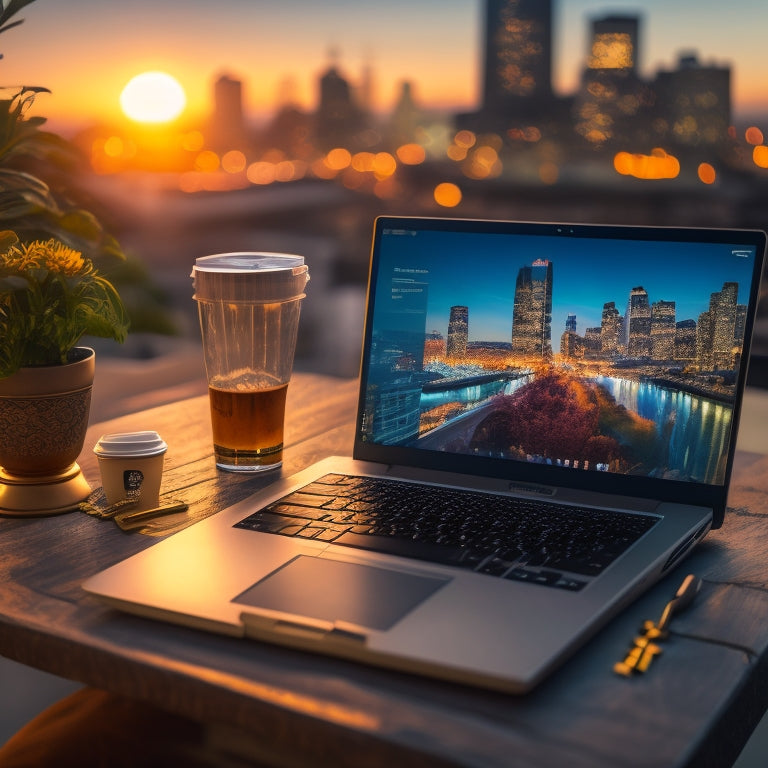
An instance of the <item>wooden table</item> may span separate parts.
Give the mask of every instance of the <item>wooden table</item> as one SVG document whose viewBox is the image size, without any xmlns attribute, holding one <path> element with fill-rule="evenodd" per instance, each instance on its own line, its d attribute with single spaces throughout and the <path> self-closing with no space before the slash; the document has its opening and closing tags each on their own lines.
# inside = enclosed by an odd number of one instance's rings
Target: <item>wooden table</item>
<svg viewBox="0 0 768 768">
<path fill-rule="evenodd" d="M 116 525 L 77 512 L 51 518 L 0 519 L 0 654 L 63 677 L 149 702 L 208 724 L 213 735 L 278 765 L 577 767 L 730 765 L 768 705 L 768 558 L 764 535 L 768 510 L 768 456 L 739 452 L 725 527 L 713 533 L 682 566 L 627 610 L 537 690 L 524 697 L 495 694 L 248 641 L 232 639 L 127 615 L 107 608 L 80 590 L 83 579 L 157 541 L 149 535 L 123 533 Z M 163 491 L 188 502 L 198 516 L 242 499 L 269 480 L 218 472 L 213 463 L 206 397 L 197 397 L 92 426 L 80 462 L 91 484 L 98 485 L 97 468 L 90 449 L 101 433 L 155 428 L 169 442 Z M 290 387 L 284 472 L 291 473 L 324 456 L 351 451 L 357 382 L 297 374 Z M 675 632 L 647 674 L 628 680 L 612 674 L 613 663 L 624 656 L 643 619 L 657 616 L 687 571 L 706 579 L 695 606 L 674 621 Z"/>
</svg>

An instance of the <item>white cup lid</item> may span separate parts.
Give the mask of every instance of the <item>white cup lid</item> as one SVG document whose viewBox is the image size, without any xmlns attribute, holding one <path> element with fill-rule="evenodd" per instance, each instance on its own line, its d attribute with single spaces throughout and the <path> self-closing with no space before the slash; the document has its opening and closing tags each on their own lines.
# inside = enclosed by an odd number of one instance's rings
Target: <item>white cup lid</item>
<svg viewBox="0 0 768 768">
<path fill-rule="evenodd" d="M 156 431 L 141 431 L 129 433 L 119 433 L 101 436 L 93 449 L 96 456 L 109 457 L 122 457 L 126 458 L 150 456 L 161 454 L 167 450 L 167 445 Z"/>
<path fill-rule="evenodd" d="M 224 302 L 267 303 L 291 301 L 303 298 L 309 277 L 308 268 L 302 256 L 267 252 L 237 252 L 211 255 L 197 258 L 191 274 L 195 291 L 194 298 L 199 301 Z"/>
</svg>

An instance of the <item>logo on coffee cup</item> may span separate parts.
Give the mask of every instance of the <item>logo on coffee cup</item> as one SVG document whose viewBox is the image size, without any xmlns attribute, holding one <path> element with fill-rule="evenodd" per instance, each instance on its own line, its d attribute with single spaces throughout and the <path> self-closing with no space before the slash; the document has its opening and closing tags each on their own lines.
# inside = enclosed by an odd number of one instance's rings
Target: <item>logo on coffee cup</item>
<svg viewBox="0 0 768 768">
<path fill-rule="evenodd" d="M 123 472 L 123 485 L 127 495 L 130 497 L 140 495 L 142 483 L 145 475 L 140 470 L 130 469 Z"/>
</svg>

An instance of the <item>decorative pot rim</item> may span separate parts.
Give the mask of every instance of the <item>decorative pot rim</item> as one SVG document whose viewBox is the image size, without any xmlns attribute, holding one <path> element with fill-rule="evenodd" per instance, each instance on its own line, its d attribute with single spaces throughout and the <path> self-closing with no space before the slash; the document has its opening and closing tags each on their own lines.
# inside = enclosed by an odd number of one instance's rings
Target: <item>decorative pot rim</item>
<svg viewBox="0 0 768 768">
<path fill-rule="evenodd" d="M 53 394 L 85 388 L 92 385 L 95 372 L 95 352 L 91 347 L 74 347 L 74 349 L 84 353 L 79 359 L 64 364 L 23 367 L 7 378 L 0 378 L 0 397 L 24 397 Z"/>
</svg>

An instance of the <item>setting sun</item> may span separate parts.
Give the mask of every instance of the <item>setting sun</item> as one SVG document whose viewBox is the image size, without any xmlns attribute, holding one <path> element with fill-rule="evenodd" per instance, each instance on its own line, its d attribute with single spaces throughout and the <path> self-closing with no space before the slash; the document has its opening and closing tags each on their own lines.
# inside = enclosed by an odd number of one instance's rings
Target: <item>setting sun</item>
<svg viewBox="0 0 768 768">
<path fill-rule="evenodd" d="M 122 91 L 120 97 L 120 105 L 125 115 L 133 120 L 144 123 L 164 123 L 174 119 L 180 115 L 186 104 L 186 94 L 177 80 L 167 73 L 156 71 L 149 71 L 136 76 L 129 81 Z"/>
</svg>

